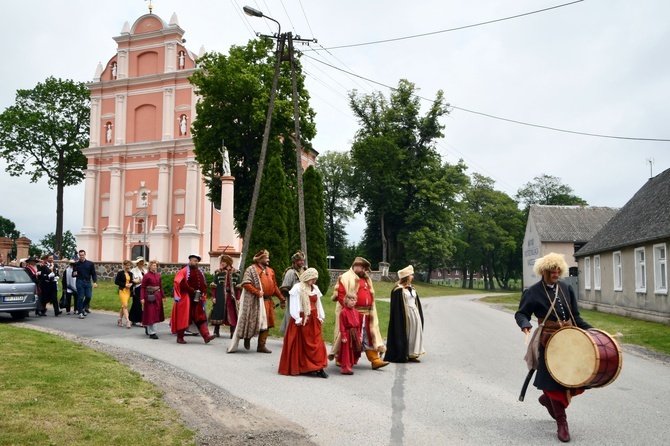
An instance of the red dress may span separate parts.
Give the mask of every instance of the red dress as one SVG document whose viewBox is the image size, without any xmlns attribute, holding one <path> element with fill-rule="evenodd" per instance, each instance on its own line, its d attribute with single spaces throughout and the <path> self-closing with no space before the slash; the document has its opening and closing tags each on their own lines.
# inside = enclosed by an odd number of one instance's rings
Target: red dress
<svg viewBox="0 0 670 446">
<path fill-rule="evenodd" d="M 356 344 L 360 344 L 361 335 L 359 313 L 355 308 L 349 308 L 345 306 L 341 310 L 339 318 L 341 339 L 340 350 L 338 354 L 337 361 L 341 366 L 342 370 L 350 371 L 352 366 L 357 363 L 361 355 L 361 351 L 354 348 Z M 353 335 L 357 338 L 352 339 Z"/>
<path fill-rule="evenodd" d="M 284 338 L 278 372 L 283 375 L 295 375 L 317 371 L 327 367 L 327 351 L 322 335 L 322 323 L 318 317 L 317 302 L 319 298 L 315 292 L 309 296 L 311 313 L 308 318 L 305 326 L 298 326 L 293 317 L 290 318 Z M 299 316 L 304 317 L 301 311 Z M 300 287 L 300 283 L 294 286 Z M 295 298 L 299 300 L 299 295 Z"/>
</svg>

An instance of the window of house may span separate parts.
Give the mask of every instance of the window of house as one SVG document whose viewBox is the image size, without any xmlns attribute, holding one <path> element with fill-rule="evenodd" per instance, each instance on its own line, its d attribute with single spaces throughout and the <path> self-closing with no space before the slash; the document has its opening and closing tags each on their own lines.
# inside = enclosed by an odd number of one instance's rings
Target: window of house
<svg viewBox="0 0 670 446">
<path fill-rule="evenodd" d="M 615 291 L 623 291 L 623 280 L 622 273 L 623 275 L 622 266 L 622 256 L 620 251 L 618 251 L 613 253 L 612 261 L 613 263 L 613 285 Z"/>
<path fill-rule="evenodd" d="M 655 293 L 663 294 L 667 294 L 668 290 L 667 267 L 667 252 L 665 244 L 653 245 L 654 261 L 654 271 Z"/>
<path fill-rule="evenodd" d="M 634 253 L 635 259 L 635 270 L 636 288 L 636 292 L 646 292 L 646 276 L 645 255 L 645 251 L 644 247 L 635 249 Z"/>
<path fill-rule="evenodd" d="M 585 277 L 584 282 L 585 290 L 590 290 L 591 288 L 591 261 L 590 257 L 586 257 L 584 260 L 584 275 Z"/>
<path fill-rule="evenodd" d="M 594 256 L 594 289 L 596 290 L 600 290 L 601 288 L 601 270 L 600 257 L 601 256 L 598 255 Z"/>
</svg>

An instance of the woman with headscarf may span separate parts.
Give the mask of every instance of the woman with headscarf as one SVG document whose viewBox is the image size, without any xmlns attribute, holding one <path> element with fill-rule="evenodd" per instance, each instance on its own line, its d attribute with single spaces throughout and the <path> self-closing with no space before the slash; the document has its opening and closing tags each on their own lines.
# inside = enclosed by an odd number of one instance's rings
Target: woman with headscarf
<svg viewBox="0 0 670 446">
<path fill-rule="evenodd" d="M 134 262 L 135 266 L 131 271 L 133 275 L 132 300 L 132 304 L 129 313 L 129 318 L 133 326 L 142 323 L 142 307 L 140 295 L 141 293 L 140 288 L 143 276 L 147 271 L 145 265 L 145 259 L 139 255 Z M 145 333 L 149 334 L 146 330 Z"/>
<path fill-rule="evenodd" d="M 417 358 L 425 353 L 423 346 L 423 315 L 421 303 L 418 295 L 412 284 L 414 271 L 413 266 L 409 266 L 398 271 L 399 280 L 391 293 L 390 314 L 387 338 L 387 348 L 384 360 L 399 363 L 412 362 L 417 363 L 421 361 Z"/>
<path fill-rule="evenodd" d="M 314 372 L 318 376 L 324 378 L 328 377 L 324 369 L 327 365 L 327 351 L 322 335 L 322 325 L 325 315 L 320 299 L 322 294 L 315 283 L 318 278 L 318 271 L 313 268 L 309 268 L 300 275 L 300 282 L 294 285 L 290 291 L 290 305 L 289 309 L 291 317 L 288 324 L 284 338 L 282 352 L 278 372 L 284 375 L 294 375 L 310 373 Z"/>
</svg>

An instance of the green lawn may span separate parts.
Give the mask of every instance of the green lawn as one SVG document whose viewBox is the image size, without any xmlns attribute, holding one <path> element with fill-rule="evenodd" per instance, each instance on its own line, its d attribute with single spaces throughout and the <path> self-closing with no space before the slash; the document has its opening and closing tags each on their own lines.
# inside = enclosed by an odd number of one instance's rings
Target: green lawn
<svg viewBox="0 0 670 446">
<path fill-rule="evenodd" d="M 624 336 L 620 341 L 626 343 L 638 345 L 642 346 L 654 351 L 666 354 L 670 354 L 670 325 L 639 320 L 630 318 L 601 312 L 586 310 L 580 310 L 581 316 L 590 324 L 613 335 L 620 333 Z M 520 292 L 512 295 L 487 297 L 481 300 L 485 302 L 502 304 L 507 308 L 514 310 L 518 307 L 521 295 Z"/>
<path fill-rule="evenodd" d="M 3 355 L 0 364 L 0 445 L 195 445 L 195 434 L 184 427 L 179 415 L 163 403 L 161 391 L 111 357 L 53 335 L 3 324 L 0 328 Z"/>
</svg>

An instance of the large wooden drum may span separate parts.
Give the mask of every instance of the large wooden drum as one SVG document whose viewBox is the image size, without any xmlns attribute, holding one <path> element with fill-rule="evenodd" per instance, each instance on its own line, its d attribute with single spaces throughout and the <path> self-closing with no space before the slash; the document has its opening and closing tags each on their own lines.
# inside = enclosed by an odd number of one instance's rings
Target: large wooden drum
<svg viewBox="0 0 670 446">
<path fill-rule="evenodd" d="M 619 375 L 623 360 L 620 347 L 615 339 L 603 330 L 591 329 L 587 331 L 573 326 L 568 326 L 557 330 L 548 340 L 545 351 L 545 363 L 550 374 L 558 383 L 568 388 L 595 387 L 603 387 L 613 382 Z"/>
</svg>

